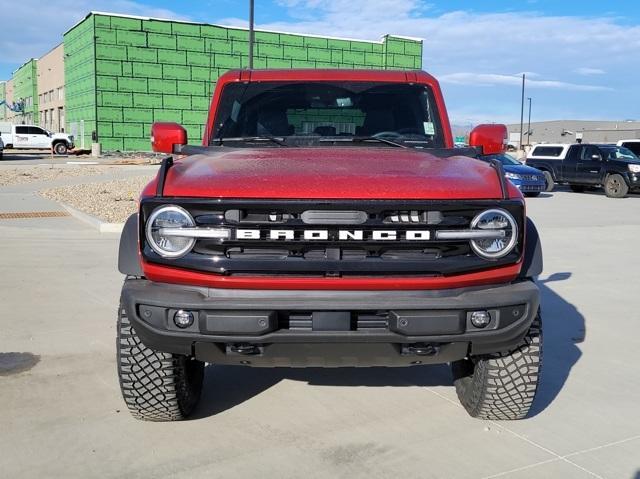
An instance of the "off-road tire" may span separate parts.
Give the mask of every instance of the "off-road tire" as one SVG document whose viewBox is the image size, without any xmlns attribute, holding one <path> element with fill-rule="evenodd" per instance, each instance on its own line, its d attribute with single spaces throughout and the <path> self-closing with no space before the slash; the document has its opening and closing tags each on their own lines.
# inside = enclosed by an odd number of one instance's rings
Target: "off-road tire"
<svg viewBox="0 0 640 479">
<path fill-rule="evenodd" d="M 581 193 L 585 191 L 586 187 L 582 185 L 576 185 L 573 184 L 569 185 L 571 190 L 574 192 L 579 193 Z"/>
<path fill-rule="evenodd" d="M 129 321 L 126 311 L 121 304 L 118 311 L 117 334 L 117 361 L 119 380 L 123 398 L 131 414 L 137 419 L 149 421 L 175 421 L 185 419 L 194 409 L 200 399 L 204 373 L 204 363 L 185 356 L 155 351 L 145 346 L 141 341 Z"/>
<path fill-rule="evenodd" d="M 67 154 L 68 150 L 67 144 L 61 141 L 62 142 L 59 142 L 55 143 L 53 147 L 55 154 L 59 155 L 63 155 Z"/>
<path fill-rule="evenodd" d="M 550 192 L 554 190 L 555 184 L 552 174 L 548 171 L 543 171 L 543 173 L 545 180 L 545 192 Z"/>
<path fill-rule="evenodd" d="M 606 177 L 604 184 L 604 190 L 607 197 L 614 198 L 622 198 L 626 197 L 628 192 L 629 188 L 624 178 L 619 174 L 611 174 Z"/>
<path fill-rule="evenodd" d="M 527 334 L 518 347 L 507 353 L 500 353 L 457 361 L 452 364 L 452 368 L 456 390 L 459 400 L 470 415 L 475 418 L 491 420 L 513 420 L 525 418 L 532 405 L 537 389 L 542 363 L 542 325 L 539 311 Z"/>
</svg>

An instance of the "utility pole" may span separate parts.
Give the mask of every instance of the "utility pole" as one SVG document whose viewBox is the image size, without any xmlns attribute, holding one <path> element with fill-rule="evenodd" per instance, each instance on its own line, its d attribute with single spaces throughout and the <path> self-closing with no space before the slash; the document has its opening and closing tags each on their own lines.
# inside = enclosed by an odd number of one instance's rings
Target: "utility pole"
<svg viewBox="0 0 640 479">
<path fill-rule="evenodd" d="M 248 68 L 253 69 L 254 44 L 254 0 L 250 0 L 249 5 L 250 9 L 249 16 L 249 55 Z"/>
<path fill-rule="evenodd" d="M 525 80 L 525 75 L 523 72 L 522 77 L 522 85 L 521 106 L 521 110 L 520 133 L 520 137 L 519 146 L 520 150 L 523 150 L 523 128 L 524 112 L 524 108 Z"/>
<path fill-rule="evenodd" d="M 531 140 L 530 142 L 531 132 L 531 112 L 532 98 L 528 97 L 529 106 L 528 117 L 528 122 L 527 141 L 527 146 L 531 146 Z"/>
</svg>

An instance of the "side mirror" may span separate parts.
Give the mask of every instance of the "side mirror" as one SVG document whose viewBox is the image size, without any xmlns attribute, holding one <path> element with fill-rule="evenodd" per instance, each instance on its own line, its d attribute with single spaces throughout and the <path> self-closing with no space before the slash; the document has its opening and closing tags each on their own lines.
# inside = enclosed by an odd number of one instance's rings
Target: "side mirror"
<svg viewBox="0 0 640 479">
<path fill-rule="evenodd" d="M 592 160 L 597 161 L 602 161 L 602 157 L 598 154 L 593 154 L 591 157 Z"/>
<path fill-rule="evenodd" d="M 475 127 L 471 132 L 469 136 L 469 145 L 473 147 L 478 147 L 481 151 L 481 155 L 488 155 L 504 153 L 508 142 L 508 131 L 506 125 L 500 124 L 482 124 Z"/>
<path fill-rule="evenodd" d="M 169 122 L 157 122 L 152 124 L 151 133 L 151 143 L 153 151 L 171 154 L 174 153 L 176 145 L 182 146 L 188 143 L 187 131 L 182 126 L 177 123 Z"/>
</svg>

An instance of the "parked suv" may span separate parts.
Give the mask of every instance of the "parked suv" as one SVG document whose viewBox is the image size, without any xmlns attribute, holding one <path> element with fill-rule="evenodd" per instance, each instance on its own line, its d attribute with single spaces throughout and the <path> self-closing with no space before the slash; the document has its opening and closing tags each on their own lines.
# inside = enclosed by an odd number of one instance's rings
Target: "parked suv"
<svg viewBox="0 0 640 479">
<path fill-rule="evenodd" d="M 136 418 L 159 421 L 185 419 L 200 400 L 205 364 L 268 367 L 410 366 L 450 362 L 459 399 L 471 416 L 489 419 L 518 419 L 527 416 L 537 389 L 541 360 L 541 323 L 539 290 L 533 279 L 542 271 L 541 247 L 534 224 L 526 217 L 523 194 L 505 178 L 501 162 L 476 160 L 477 153 L 489 155 L 504 151 L 505 125 L 480 125 L 472 134 L 481 150 L 455 148 L 439 82 L 424 72 L 353 70 L 246 70 L 229 72 L 218 79 L 201 146 L 189 146 L 186 130 L 176 123 L 155 123 L 152 128 L 153 150 L 183 156 L 165 158 L 155 179 L 142 191 L 138 213 L 127 220 L 120 242 L 119 270 L 126 275 L 117 322 L 117 360 L 122 394 L 129 409 Z"/>
<path fill-rule="evenodd" d="M 530 166 L 524 165 L 506 153 L 482 156 L 480 158 L 487 161 L 496 160 L 502 163 L 505 173 L 505 177 L 513 183 L 525 196 L 532 197 L 536 197 L 547 188 L 545 176 L 543 172 Z"/>
<path fill-rule="evenodd" d="M 541 158 L 531 156 L 527 158 L 527 165 L 540 169 L 555 182 L 568 184 L 574 192 L 581 192 L 590 187 L 602 187 L 608 197 L 617 198 L 625 197 L 629 191 L 640 191 L 640 158 L 627 148 L 615 145 L 605 144 L 574 144 L 567 146 L 566 152 L 560 158 Z"/>
</svg>

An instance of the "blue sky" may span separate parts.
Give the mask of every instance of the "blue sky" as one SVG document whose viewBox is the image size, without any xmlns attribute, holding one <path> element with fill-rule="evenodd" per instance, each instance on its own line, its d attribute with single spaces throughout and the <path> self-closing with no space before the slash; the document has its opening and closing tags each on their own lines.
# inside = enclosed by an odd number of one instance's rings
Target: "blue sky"
<svg viewBox="0 0 640 479">
<path fill-rule="evenodd" d="M 387 33 L 424 38 L 424 69 L 440 78 L 452 121 L 459 123 L 475 123 L 485 121 L 518 122 L 520 113 L 520 88 L 518 74 L 528 72 L 527 95 L 533 98 L 532 120 L 567 119 L 640 119 L 639 57 L 640 46 L 640 2 L 615 0 L 604 2 L 564 0 L 483 1 L 359 0 L 256 0 L 256 24 L 261 28 L 376 40 Z M 9 78 L 13 70 L 31 56 L 38 57 L 60 41 L 62 33 L 91 10 L 104 11 L 234 25 L 246 25 L 248 0 L 171 1 L 167 0 L 26 0 L 20 3 L 9 0 L 0 1 L 14 18 L 30 18 L 29 22 L 4 22 L 0 35 L 0 78 Z"/>
</svg>

